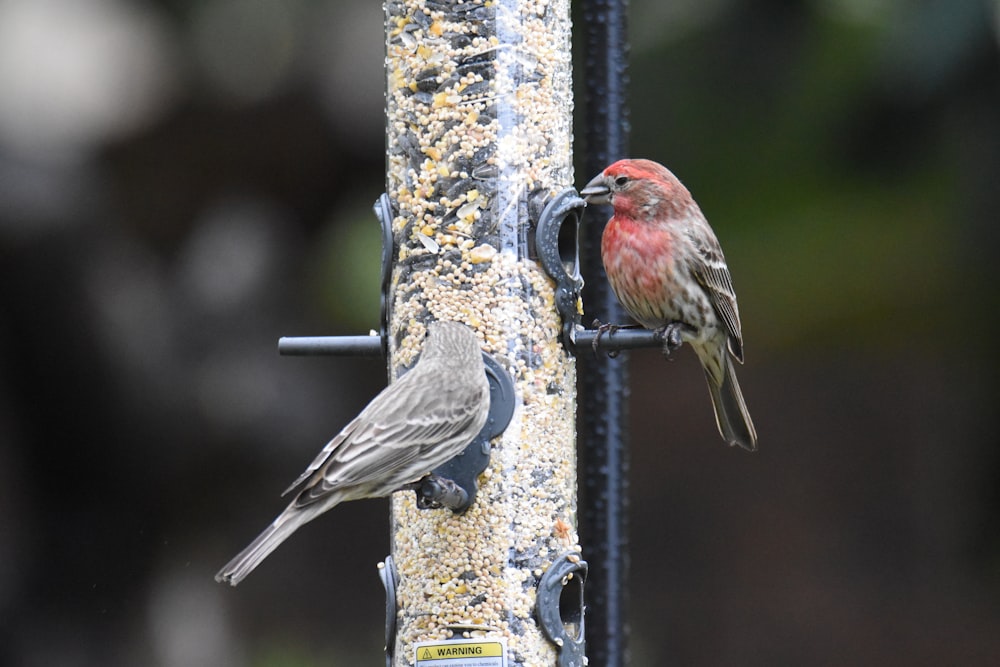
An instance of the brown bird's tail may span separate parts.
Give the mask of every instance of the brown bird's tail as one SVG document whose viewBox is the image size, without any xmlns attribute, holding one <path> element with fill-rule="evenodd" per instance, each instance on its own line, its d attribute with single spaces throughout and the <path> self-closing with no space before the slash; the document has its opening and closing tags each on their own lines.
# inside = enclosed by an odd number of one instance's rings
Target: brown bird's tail
<svg viewBox="0 0 1000 667">
<path fill-rule="evenodd" d="M 721 351 L 721 376 L 717 380 L 707 364 L 703 362 L 709 387 L 718 428 L 722 436 L 730 446 L 737 445 L 749 451 L 755 451 L 757 447 L 757 435 L 736 377 L 733 360 L 724 347 Z"/>
<path fill-rule="evenodd" d="M 270 525 L 215 575 L 216 581 L 235 586 L 254 570 L 258 565 L 300 527 L 315 518 L 326 509 L 326 506 L 308 506 L 300 509 L 294 507 L 294 502 Z"/>
</svg>

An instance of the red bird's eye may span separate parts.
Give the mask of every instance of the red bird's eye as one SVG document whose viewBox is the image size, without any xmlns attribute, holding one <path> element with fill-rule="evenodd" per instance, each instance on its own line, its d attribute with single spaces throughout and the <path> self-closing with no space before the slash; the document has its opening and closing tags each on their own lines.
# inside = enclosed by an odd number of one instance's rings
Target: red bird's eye
<svg viewBox="0 0 1000 667">
<path fill-rule="evenodd" d="M 620 176 L 615 179 L 615 184 L 619 186 L 624 186 L 628 181 L 629 180 L 627 176 Z"/>
</svg>

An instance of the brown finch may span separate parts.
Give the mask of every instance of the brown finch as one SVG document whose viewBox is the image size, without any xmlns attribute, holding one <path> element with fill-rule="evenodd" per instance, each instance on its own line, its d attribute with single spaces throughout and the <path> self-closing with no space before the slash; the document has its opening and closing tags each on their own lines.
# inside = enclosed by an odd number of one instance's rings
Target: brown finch
<svg viewBox="0 0 1000 667">
<path fill-rule="evenodd" d="M 418 481 L 439 466 L 459 454 L 478 434 L 486 422 L 490 403 L 489 386 L 477 337 L 467 326 L 454 322 L 433 322 L 428 327 L 428 336 L 420 358 L 412 369 L 377 395 L 356 418 L 328 443 L 306 470 L 282 495 L 305 483 L 288 507 L 248 546 L 228 563 L 215 577 L 217 581 L 236 585 L 297 529 L 343 501 L 386 496 Z"/>
<path fill-rule="evenodd" d="M 612 289 L 629 315 L 645 328 L 662 332 L 665 337 L 664 354 L 687 341 L 696 353 L 706 374 L 719 431 L 727 443 L 755 451 L 757 436 L 734 372 L 733 358 L 743 363 L 743 345 L 738 308 L 731 276 L 717 238 L 688 190 L 667 168 L 651 160 L 626 159 L 610 165 L 580 192 L 588 203 L 612 205 L 614 211 L 602 235 L 602 260 Z"/>
</svg>

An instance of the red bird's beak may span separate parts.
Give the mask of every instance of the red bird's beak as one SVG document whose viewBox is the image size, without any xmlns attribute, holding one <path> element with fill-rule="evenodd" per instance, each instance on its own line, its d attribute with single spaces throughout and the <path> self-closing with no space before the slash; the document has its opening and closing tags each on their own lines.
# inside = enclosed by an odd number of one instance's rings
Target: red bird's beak
<svg viewBox="0 0 1000 667">
<path fill-rule="evenodd" d="M 611 190 L 608 184 L 608 180 L 602 173 L 590 181 L 580 192 L 584 199 L 589 204 L 611 204 Z"/>
</svg>

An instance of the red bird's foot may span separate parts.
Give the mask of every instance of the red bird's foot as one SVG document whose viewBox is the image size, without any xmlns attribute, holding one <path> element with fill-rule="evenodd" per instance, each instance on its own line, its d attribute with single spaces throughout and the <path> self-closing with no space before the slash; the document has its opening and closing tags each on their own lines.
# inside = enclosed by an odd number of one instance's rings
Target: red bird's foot
<svg viewBox="0 0 1000 667">
<path fill-rule="evenodd" d="M 611 336 L 620 326 L 608 323 L 601 323 L 600 319 L 595 319 L 592 326 L 596 329 L 597 333 L 592 342 L 592 348 L 595 355 L 597 356 L 602 336 L 606 333 Z M 610 357 L 618 356 L 616 350 L 608 353 L 609 358 Z"/>
<path fill-rule="evenodd" d="M 669 358 L 671 354 L 682 346 L 683 342 L 681 336 L 683 330 L 691 331 L 690 327 L 682 322 L 674 321 L 655 331 L 663 340 L 662 351 L 664 357 Z"/>
<path fill-rule="evenodd" d="M 595 354 L 598 354 L 601 339 L 605 333 L 610 337 L 620 329 L 629 329 L 638 327 L 634 324 L 620 325 L 608 323 L 601 323 L 599 319 L 595 319 L 592 326 L 596 329 L 597 333 L 592 342 L 592 347 Z M 609 358 L 615 358 L 620 354 L 620 350 L 610 350 L 607 354 Z"/>
</svg>

